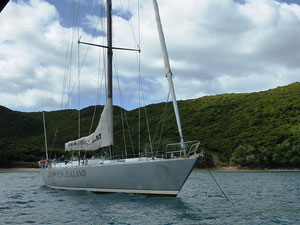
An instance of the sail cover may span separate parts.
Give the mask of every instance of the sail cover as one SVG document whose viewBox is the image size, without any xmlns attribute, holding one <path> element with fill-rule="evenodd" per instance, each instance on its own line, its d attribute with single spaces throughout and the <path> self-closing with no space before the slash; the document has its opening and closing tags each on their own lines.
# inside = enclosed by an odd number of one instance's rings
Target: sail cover
<svg viewBox="0 0 300 225">
<path fill-rule="evenodd" d="M 112 102 L 109 98 L 104 108 L 98 125 L 95 131 L 95 132 L 88 136 L 72 141 L 65 143 L 65 151 L 80 150 L 96 150 L 102 147 L 113 145 L 113 128 L 111 114 L 112 116 L 111 110 L 112 112 Z"/>
</svg>

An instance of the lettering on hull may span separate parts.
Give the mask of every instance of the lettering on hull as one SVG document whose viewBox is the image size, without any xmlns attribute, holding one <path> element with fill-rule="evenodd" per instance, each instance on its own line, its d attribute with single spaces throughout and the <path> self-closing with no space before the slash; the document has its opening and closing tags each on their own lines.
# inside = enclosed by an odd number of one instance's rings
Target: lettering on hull
<svg viewBox="0 0 300 225">
<path fill-rule="evenodd" d="M 86 170 L 67 170 L 65 171 L 54 171 L 52 174 L 52 176 L 59 177 L 64 177 L 68 178 L 75 177 L 85 177 L 86 175 Z"/>
</svg>

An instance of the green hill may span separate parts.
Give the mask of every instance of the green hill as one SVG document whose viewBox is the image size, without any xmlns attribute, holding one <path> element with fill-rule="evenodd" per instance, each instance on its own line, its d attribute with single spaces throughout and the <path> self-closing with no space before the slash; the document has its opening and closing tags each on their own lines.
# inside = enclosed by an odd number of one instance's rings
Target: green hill
<svg viewBox="0 0 300 225">
<path fill-rule="evenodd" d="M 223 94 L 178 102 L 185 140 L 201 140 L 202 146 L 206 153 L 206 164 L 211 165 L 215 163 L 229 165 L 235 165 L 259 167 L 300 167 L 300 83 L 297 82 L 286 86 L 260 92 L 243 94 Z M 41 112 L 26 113 L 16 111 L 0 106 L 0 166 L 10 166 L 12 161 L 34 162 L 44 157 L 44 142 L 42 116 Z M 67 153 L 63 151 L 64 142 L 78 138 L 77 123 L 77 110 L 63 110 L 44 113 L 46 117 L 49 152 L 50 157 L 66 155 Z M 165 105 L 164 103 L 150 105 L 146 107 L 151 136 L 157 137 L 153 140 L 153 149 L 164 149 L 166 143 L 178 142 L 177 128 L 172 106 L 169 102 L 165 112 L 163 127 L 160 123 Z M 121 155 L 124 149 L 124 142 L 122 125 L 121 110 L 123 117 L 126 148 L 129 153 L 137 152 L 137 144 L 131 147 L 130 136 L 135 144 L 138 140 L 138 110 L 126 111 L 118 107 L 114 107 L 115 155 Z M 81 136 L 88 135 L 94 108 L 92 106 L 81 110 Z M 149 144 L 144 109 L 142 109 L 141 140 L 141 149 L 149 148 Z M 103 107 L 98 106 L 93 129 L 96 127 Z M 158 141 L 161 134 L 164 141 Z M 157 129 L 159 124 L 164 130 Z M 128 120 L 129 130 L 126 122 Z"/>
</svg>

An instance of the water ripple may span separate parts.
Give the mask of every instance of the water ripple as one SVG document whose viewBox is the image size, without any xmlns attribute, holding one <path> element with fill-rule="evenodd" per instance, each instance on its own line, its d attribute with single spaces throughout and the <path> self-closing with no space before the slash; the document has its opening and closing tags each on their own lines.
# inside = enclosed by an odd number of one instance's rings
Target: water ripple
<svg viewBox="0 0 300 225">
<path fill-rule="evenodd" d="M 38 173 L 18 173 L 0 174 L 0 180 L 5 182 L 0 182 L 0 224 L 132 224 L 241 224 L 300 224 L 299 212 L 300 208 L 300 172 L 229 172 L 214 172 L 215 177 L 231 201 L 226 201 L 216 185 L 207 172 L 194 171 L 189 178 L 177 198 L 148 197 L 140 195 L 120 194 L 98 194 L 82 191 L 63 191 L 51 189 L 45 186 Z"/>
</svg>

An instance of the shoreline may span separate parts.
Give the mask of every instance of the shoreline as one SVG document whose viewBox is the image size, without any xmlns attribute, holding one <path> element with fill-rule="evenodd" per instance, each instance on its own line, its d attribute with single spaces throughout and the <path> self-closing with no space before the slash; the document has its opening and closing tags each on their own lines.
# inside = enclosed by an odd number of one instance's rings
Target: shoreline
<svg viewBox="0 0 300 225">
<path fill-rule="evenodd" d="M 246 168 L 229 166 L 227 167 L 223 167 L 205 168 L 196 168 L 193 170 L 202 171 L 209 171 L 207 170 L 218 172 L 300 172 L 300 168 L 267 168 L 263 169 L 259 168 Z"/>
<path fill-rule="evenodd" d="M 39 168 L 0 168 L 0 173 L 32 173 L 39 172 Z"/>
<path fill-rule="evenodd" d="M 218 167 L 205 169 L 203 168 L 194 168 L 195 171 L 205 172 L 209 170 L 215 172 L 300 172 L 300 169 L 298 168 L 293 169 L 287 168 L 268 169 L 250 168 L 230 167 L 231 166 L 227 167 Z M 0 173 L 37 173 L 39 172 L 39 168 L 0 168 Z"/>
</svg>

